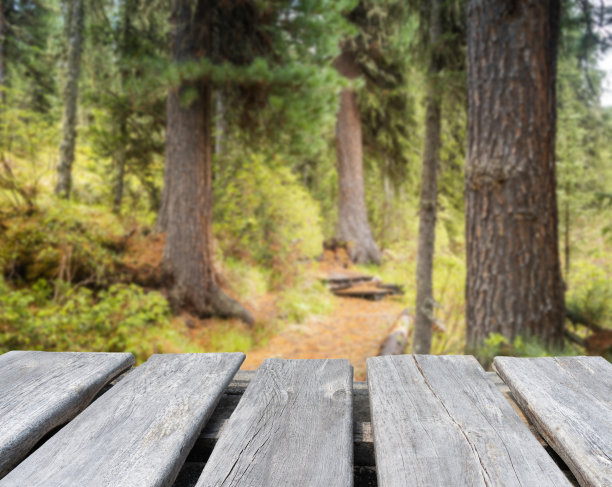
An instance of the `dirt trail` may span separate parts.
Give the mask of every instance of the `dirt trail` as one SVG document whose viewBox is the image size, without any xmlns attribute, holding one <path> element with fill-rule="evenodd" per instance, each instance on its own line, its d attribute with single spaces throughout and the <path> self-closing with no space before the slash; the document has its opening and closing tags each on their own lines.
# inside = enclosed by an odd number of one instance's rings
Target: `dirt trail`
<svg viewBox="0 0 612 487">
<path fill-rule="evenodd" d="M 310 318 L 302 324 L 290 325 L 273 337 L 263 346 L 249 351 L 242 368 L 250 370 L 256 369 L 266 357 L 275 357 L 289 359 L 322 358 L 348 358 L 353 366 L 356 380 L 365 380 L 365 361 L 367 357 L 375 356 L 380 345 L 394 321 L 404 308 L 399 299 L 388 298 L 381 301 L 368 301 L 363 299 L 334 297 L 334 312 L 328 316 Z"/>
<path fill-rule="evenodd" d="M 257 369 L 266 357 L 275 357 L 289 359 L 328 358 L 348 358 L 353 366 L 356 380 L 365 380 L 366 358 L 377 354 L 380 345 L 389 332 L 394 322 L 405 306 L 401 297 L 388 297 L 378 302 L 357 298 L 335 296 L 330 292 L 330 297 L 333 301 L 334 309 L 330 315 L 309 317 L 304 323 L 287 325 L 278 333 L 269 338 L 265 345 L 249 350 L 242 368 L 249 370 Z M 161 283 L 161 261 L 164 242 L 163 235 L 156 235 L 130 240 L 124 261 L 125 270 L 130 272 L 134 281 L 144 286 L 155 288 Z M 338 275 L 360 275 L 351 264 L 344 248 L 325 249 L 321 260 L 309 269 L 316 279 Z M 219 322 L 228 325 L 226 321 L 214 318 L 201 319 L 183 312 L 177 319 L 177 323 L 186 325 L 192 341 L 205 347 L 210 345 L 202 331 Z M 252 310 L 260 323 L 271 322 L 277 318 L 276 297 L 272 292 L 260 297 Z M 236 320 L 232 320 L 238 329 L 245 326 Z"/>
</svg>

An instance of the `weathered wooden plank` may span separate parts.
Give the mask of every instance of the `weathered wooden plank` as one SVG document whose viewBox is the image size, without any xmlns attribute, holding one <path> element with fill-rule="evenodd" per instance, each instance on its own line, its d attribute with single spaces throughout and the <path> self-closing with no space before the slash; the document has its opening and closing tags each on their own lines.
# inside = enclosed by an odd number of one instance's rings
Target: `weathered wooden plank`
<svg viewBox="0 0 612 487">
<path fill-rule="evenodd" d="M 586 486 L 612 486 L 612 365 L 601 357 L 516 358 L 498 356 L 494 361 L 494 366 L 511 391 L 516 401 L 544 438 L 571 469 L 580 484 Z"/>
<path fill-rule="evenodd" d="M 137 368 L 61 430 L 0 481 L 1 486 L 27 487 L 68 485 L 97 486 L 148 486 L 171 485 L 202 428 L 213 410 L 221 394 L 244 359 L 244 353 L 228 354 L 178 354 L 154 355 L 144 364 Z"/>
<path fill-rule="evenodd" d="M 472 356 L 453 356 L 405 355 L 376 357 L 367 359 L 368 381 L 378 481 L 380 487 L 415 485 L 422 486 L 488 486 L 492 485 L 515 486 L 556 486 L 571 485 Z"/>
<path fill-rule="evenodd" d="M 131 354 L 113 353 L 67 353 L 31 351 L 11 351 L 0 356 L 0 479 L 23 459 L 36 443 L 54 428 L 70 420 L 90 403 L 103 386 L 119 374 L 133 365 L 135 359 Z"/>
<path fill-rule="evenodd" d="M 197 483 L 198 487 L 229 486 L 353 486 L 352 451 L 352 369 L 348 360 L 295 360 L 265 359 L 224 429 Z"/>
</svg>

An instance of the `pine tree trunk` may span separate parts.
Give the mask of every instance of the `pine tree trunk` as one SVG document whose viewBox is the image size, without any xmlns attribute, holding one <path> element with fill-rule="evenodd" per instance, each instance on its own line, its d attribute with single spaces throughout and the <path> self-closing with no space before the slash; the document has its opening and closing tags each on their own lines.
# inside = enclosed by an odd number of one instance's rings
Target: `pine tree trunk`
<svg viewBox="0 0 612 487">
<path fill-rule="evenodd" d="M 338 221 L 336 235 L 338 241 L 348 242 L 348 251 L 352 261 L 358 263 L 371 263 L 380 264 L 381 256 L 373 236 L 367 217 L 363 176 L 362 136 L 360 113 L 356 93 L 350 89 L 343 89 L 340 96 L 340 106 L 337 118 L 336 135 L 337 164 L 339 189 L 338 200 Z M 353 79 L 360 75 L 354 62 L 346 54 L 342 54 L 336 61 L 336 67 L 343 76 Z"/>
<path fill-rule="evenodd" d="M 217 89 L 215 95 L 215 136 L 214 151 L 215 155 L 220 155 L 223 153 L 225 140 L 226 130 L 224 95 L 222 89 Z"/>
<path fill-rule="evenodd" d="M 123 112 L 121 115 L 122 119 L 120 123 L 120 136 L 121 145 L 119 149 L 116 162 L 117 170 L 114 192 L 113 203 L 113 213 L 120 214 L 123 196 L 126 157 L 127 153 L 126 149 L 127 139 L 127 124 Z"/>
<path fill-rule="evenodd" d="M 381 168 L 381 176 L 383 183 L 383 194 L 384 196 L 382 214 L 382 223 L 378 240 L 381 246 L 380 248 L 384 250 L 388 239 L 388 231 L 393 223 L 393 215 L 391 214 L 392 204 L 394 197 L 394 192 L 391 181 L 390 170 L 390 165 L 388 157 L 384 156 Z"/>
<path fill-rule="evenodd" d="M 6 40 L 6 21 L 4 13 L 5 4 L 4 0 L 0 0 L 0 105 L 5 105 L 6 103 Z"/>
<path fill-rule="evenodd" d="M 253 317 L 241 305 L 222 292 L 217 283 L 212 263 L 212 173 L 211 88 L 209 81 L 202 80 L 195 82 L 182 82 L 179 89 L 171 89 L 168 96 L 166 152 L 167 201 L 167 228 L 163 258 L 163 273 L 169 289 L 169 299 L 175 308 L 188 309 L 200 316 L 238 317 L 249 324 L 253 324 Z M 210 24 L 209 12 L 204 1 L 199 0 L 195 15 L 190 14 L 190 0 L 174 0 L 175 38 L 172 47 L 173 60 L 182 60 L 206 51 L 207 28 Z M 182 101 L 180 96 L 188 90 L 198 95 L 189 104 Z"/>
<path fill-rule="evenodd" d="M 84 7 L 83 0 L 72 0 L 70 25 L 67 30 L 68 34 L 68 53 L 66 79 L 66 84 L 64 90 L 64 107 L 62 133 L 62 140 L 60 146 L 58 177 L 55 193 L 61 197 L 68 198 L 70 194 L 72 183 L 72 167 L 74 159 L 76 136 L 76 125 L 78 94 L 78 84 L 82 47 L 84 16 Z"/>
<path fill-rule="evenodd" d="M 412 351 L 417 354 L 430 354 L 432 335 L 431 329 L 434 315 L 433 280 L 433 260 L 435 240 L 435 229 L 437 214 L 437 174 L 440 144 L 440 131 L 441 121 L 439 84 L 437 78 L 441 68 L 441 64 L 437 50 L 442 31 L 441 14 L 441 0 L 431 0 L 430 5 L 430 60 L 425 127 L 425 144 L 423 158 L 419 216 L 419 236 L 418 241 L 416 281 L 417 285 L 415 318 L 415 330 Z"/>
<path fill-rule="evenodd" d="M 570 186 L 569 182 L 566 186 L 565 218 L 564 249 L 565 271 L 565 278 L 564 280 L 566 288 L 569 284 L 570 264 Z"/>
<path fill-rule="evenodd" d="M 466 210 L 467 284 L 466 292 L 467 350 L 474 351 L 490 333 L 499 333 L 511 340 L 522 334 L 539 337 L 547 345 L 560 345 L 563 336 L 564 308 L 563 287 L 559 260 L 555 168 L 556 81 L 556 63 L 560 5 L 559 0 L 536 0 L 495 1 L 471 0 L 468 7 L 468 149 L 466 173 Z"/>
<path fill-rule="evenodd" d="M 119 123 L 119 144 L 118 153 L 116 159 L 116 173 L 113 203 L 113 212 L 119 214 L 121 210 L 124 188 L 125 169 L 127 156 L 128 132 L 128 107 L 126 103 L 126 106 L 121 106 L 118 113 Z M 126 65 L 126 60 L 129 55 L 131 28 L 131 18 L 135 13 L 136 4 L 134 0 L 123 0 L 123 6 L 121 32 L 118 47 L 118 55 L 120 70 L 120 92 L 123 96 L 127 86 L 128 72 Z"/>
</svg>

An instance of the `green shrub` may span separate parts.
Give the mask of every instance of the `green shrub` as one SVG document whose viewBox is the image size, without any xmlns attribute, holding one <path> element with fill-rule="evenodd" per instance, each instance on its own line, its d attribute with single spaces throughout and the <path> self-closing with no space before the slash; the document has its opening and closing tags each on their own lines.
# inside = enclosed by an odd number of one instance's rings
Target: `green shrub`
<svg viewBox="0 0 612 487">
<path fill-rule="evenodd" d="M 242 330 L 228 325 L 227 327 L 216 330 L 216 333 L 211 333 L 209 337 L 209 346 L 207 351 L 212 352 L 245 352 L 254 347 L 255 340 L 252 334 L 245 330 Z"/>
<path fill-rule="evenodd" d="M 108 284 L 117 262 L 117 249 L 123 229 L 114 216 L 102 210 L 57 200 L 48 206 L 39 208 L 33 212 L 13 213 L 3 219 L 0 226 L 0 272 L 10 279 L 33 283 L 39 279 L 60 279 L 72 282 L 86 281 L 88 285 L 100 286 Z"/>
<path fill-rule="evenodd" d="M 475 355 L 486 370 L 491 367 L 494 357 L 499 356 L 532 357 L 544 357 L 570 355 L 576 355 L 579 351 L 571 345 L 567 345 L 562 348 L 549 348 L 544 345 L 535 337 L 528 337 L 518 336 L 512 343 L 505 337 L 500 334 L 495 333 L 491 333 L 484 342 L 483 346 L 479 348 Z"/>
<path fill-rule="evenodd" d="M 566 306 L 569 313 L 585 322 L 591 322 L 608 328 L 612 328 L 612 275 L 605 265 L 598 265 L 581 259 L 573 264 L 570 285 L 566 300 Z M 608 257 L 604 256 L 606 262 Z"/>
<path fill-rule="evenodd" d="M 318 205 L 288 167 L 279 161 L 264 161 L 261 156 L 253 156 L 237 168 L 220 171 L 214 183 L 215 202 L 214 233 L 220 241 L 225 254 L 234 257 L 248 257 L 263 265 L 275 267 L 281 267 L 290 255 L 312 257 L 321 252 L 322 237 Z"/>
<path fill-rule="evenodd" d="M 118 352 L 132 352 L 140 362 L 153 353 L 163 350 L 166 343 L 181 340 L 170 326 L 170 310 L 165 298 L 159 292 L 147 292 L 135 285 L 114 285 L 96 295 L 89 289 L 82 287 L 73 287 L 66 283 L 61 299 L 53 300 L 54 290 L 45 280 L 39 280 L 31 289 L 13 290 L 0 277 L 0 352 L 22 349 L 54 351 L 80 350 Z"/>
<path fill-rule="evenodd" d="M 248 300 L 264 294 L 268 291 L 268 287 L 270 280 L 270 271 L 260 266 L 254 265 L 233 258 L 229 258 L 222 262 L 220 269 L 224 277 L 228 282 L 230 287 L 236 294 L 240 300 Z"/>
</svg>

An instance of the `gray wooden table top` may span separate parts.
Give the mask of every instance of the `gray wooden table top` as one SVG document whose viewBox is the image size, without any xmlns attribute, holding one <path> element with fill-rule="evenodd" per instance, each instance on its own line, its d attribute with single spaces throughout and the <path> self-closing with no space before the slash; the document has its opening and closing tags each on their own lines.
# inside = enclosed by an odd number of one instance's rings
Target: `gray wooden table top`
<svg viewBox="0 0 612 487">
<path fill-rule="evenodd" d="M 612 365 L 601 357 L 568 357 L 523 359 L 507 357 L 497 357 L 494 362 L 495 368 L 509 387 L 518 403 L 540 433 L 571 469 L 580 484 L 584 486 L 612 486 Z"/>
<path fill-rule="evenodd" d="M 29 351 L 13 351 L 0 355 L 0 479 L 24 458 L 35 444 L 46 434 L 56 427 L 71 419 L 88 405 L 98 392 L 110 381 L 119 374 L 133 365 L 135 359 L 131 354 L 115 353 L 64 353 Z"/>
<path fill-rule="evenodd" d="M 228 486 L 347 486 L 364 487 L 406 485 L 564 485 L 578 482 L 525 417 L 527 417 L 576 472 L 582 485 L 612 485 L 610 470 L 610 363 L 595 358 L 523 359 L 495 359 L 510 388 L 493 372 L 486 373 L 471 356 L 401 356 L 368 358 L 368 383 L 353 383 L 350 363 L 346 360 L 293 360 L 267 359 L 257 372 L 238 371 L 244 354 L 173 354 L 152 356 L 147 363 L 129 372 L 90 405 L 86 406 L 104 385 L 133 362 L 132 355 L 13 352 L 0 356 L 0 441 L 6 425 L 31 417 L 39 419 L 25 429 L 45 431 L 37 436 L 4 435 L 13 443 L 3 452 L 27 454 L 39 437 L 87 408 L 35 450 L 0 481 L 0 486 L 108 486 L 119 485 L 197 487 Z M 50 422 L 41 412 L 50 410 L 63 412 Z M 525 409 L 525 416 L 513 399 Z"/>
</svg>

